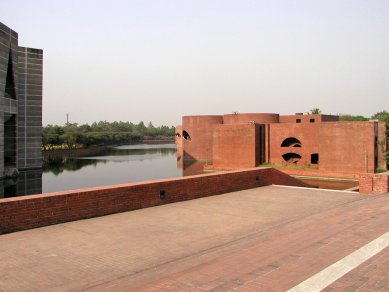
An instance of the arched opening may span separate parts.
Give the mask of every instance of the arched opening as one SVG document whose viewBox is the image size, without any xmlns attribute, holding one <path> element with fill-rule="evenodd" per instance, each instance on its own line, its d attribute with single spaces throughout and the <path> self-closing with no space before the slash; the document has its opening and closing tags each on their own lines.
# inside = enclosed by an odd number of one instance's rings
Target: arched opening
<svg viewBox="0 0 389 292">
<path fill-rule="evenodd" d="M 281 147 L 302 147 L 301 142 L 296 138 L 294 137 L 290 137 L 286 139 L 282 142 Z"/>
<path fill-rule="evenodd" d="M 188 141 L 191 141 L 191 138 L 188 132 L 184 130 L 182 134 L 183 138 Z"/>
<path fill-rule="evenodd" d="M 285 161 L 290 164 L 291 163 L 296 164 L 300 161 L 301 157 L 302 156 L 296 153 L 285 153 L 287 154 L 283 154 L 282 156 Z"/>
</svg>

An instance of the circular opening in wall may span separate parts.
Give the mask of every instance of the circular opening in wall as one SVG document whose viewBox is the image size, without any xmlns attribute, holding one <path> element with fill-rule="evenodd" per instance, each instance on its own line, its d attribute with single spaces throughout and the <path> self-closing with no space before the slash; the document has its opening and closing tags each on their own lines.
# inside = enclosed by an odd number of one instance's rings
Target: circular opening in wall
<svg viewBox="0 0 389 292">
<path fill-rule="evenodd" d="M 188 132 L 184 130 L 182 134 L 183 138 L 188 141 L 191 141 L 191 138 Z"/>
<path fill-rule="evenodd" d="M 176 137 L 180 138 L 181 136 L 181 134 L 177 132 L 175 135 Z"/>
<path fill-rule="evenodd" d="M 282 142 L 281 147 L 300 147 L 302 146 L 301 143 L 297 138 L 293 137 L 290 137 L 286 139 Z"/>
<path fill-rule="evenodd" d="M 296 164 L 300 161 L 301 158 L 301 155 L 300 155 L 296 153 L 287 153 L 282 155 L 283 159 L 288 163 L 293 164 L 291 163 Z"/>
</svg>

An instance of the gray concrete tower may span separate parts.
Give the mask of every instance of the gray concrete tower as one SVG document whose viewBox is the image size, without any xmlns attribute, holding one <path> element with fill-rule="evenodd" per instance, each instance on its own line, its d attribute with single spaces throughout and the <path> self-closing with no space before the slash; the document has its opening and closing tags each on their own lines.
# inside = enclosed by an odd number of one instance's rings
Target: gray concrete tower
<svg viewBox="0 0 389 292">
<path fill-rule="evenodd" d="M 18 170 L 22 170 L 40 168 L 42 164 L 41 136 L 42 132 L 42 86 L 43 54 L 42 50 L 22 47 L 18 47 L 18 34 L 0 22 L 0 178 L 16 174 Z"/>
</svg>

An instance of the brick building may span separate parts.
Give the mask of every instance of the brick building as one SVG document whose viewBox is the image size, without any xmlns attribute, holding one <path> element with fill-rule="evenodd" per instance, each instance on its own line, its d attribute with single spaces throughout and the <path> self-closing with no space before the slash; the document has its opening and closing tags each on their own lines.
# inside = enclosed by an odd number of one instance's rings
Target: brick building
<svg viewBox="0 0 389 292">
<path fill-rule="evenodd" d="M 374 173 L 377 168 L 386 169 L 386 164 L 384 160 L 386 126 L 384 122 L 373 121 L 365 122 L 340 122 L 338 116 L 330 115 L 304 114 L 287 115 L 257 113 L 235 114 L 204 116 L 183 116 L 182 125 L 177 127 L 176 136 L 176 143 L 184 160 L 204 160 L 215 169 L 235 169 L 255 167 L 265 163 L 286 166 L 295 166 L 307 169 L 318 170 L 317 173 L 344 173 L 348 174 L 367 173 Z"/>
<path fill-rule="evenodd" d="M 40 168 L 42 163 L 41 139 L 42 123 L 42 68 L 43 54 L 42 50 L 23 47 L 18 46 L 18 34 L 4 24 L 0 23 L 0 178 L 17 174 L 17 170 L 22 170 Z"/>
</svg>

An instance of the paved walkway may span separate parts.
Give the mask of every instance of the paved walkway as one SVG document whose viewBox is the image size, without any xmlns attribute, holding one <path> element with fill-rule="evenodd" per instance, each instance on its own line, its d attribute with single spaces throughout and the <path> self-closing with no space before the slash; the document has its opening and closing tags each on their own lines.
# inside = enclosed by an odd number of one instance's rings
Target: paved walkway
<svg viewBox="0 0 389 292">
<path fill-rule="evenodd" d="M 260 188 L 96 218 L 67 223 L 0 236 L 0 291 L 162 291 L 229 291 L 284 291 L 294 287 L 389 231 L 389 195 L 365 196 L 354 193 L 272 186 Z M 359 288 L 365 291 L 389 291 L 389 248 L 385 248 L 328 286 L 324 291 L 354 290 Z"/>
</svg>

